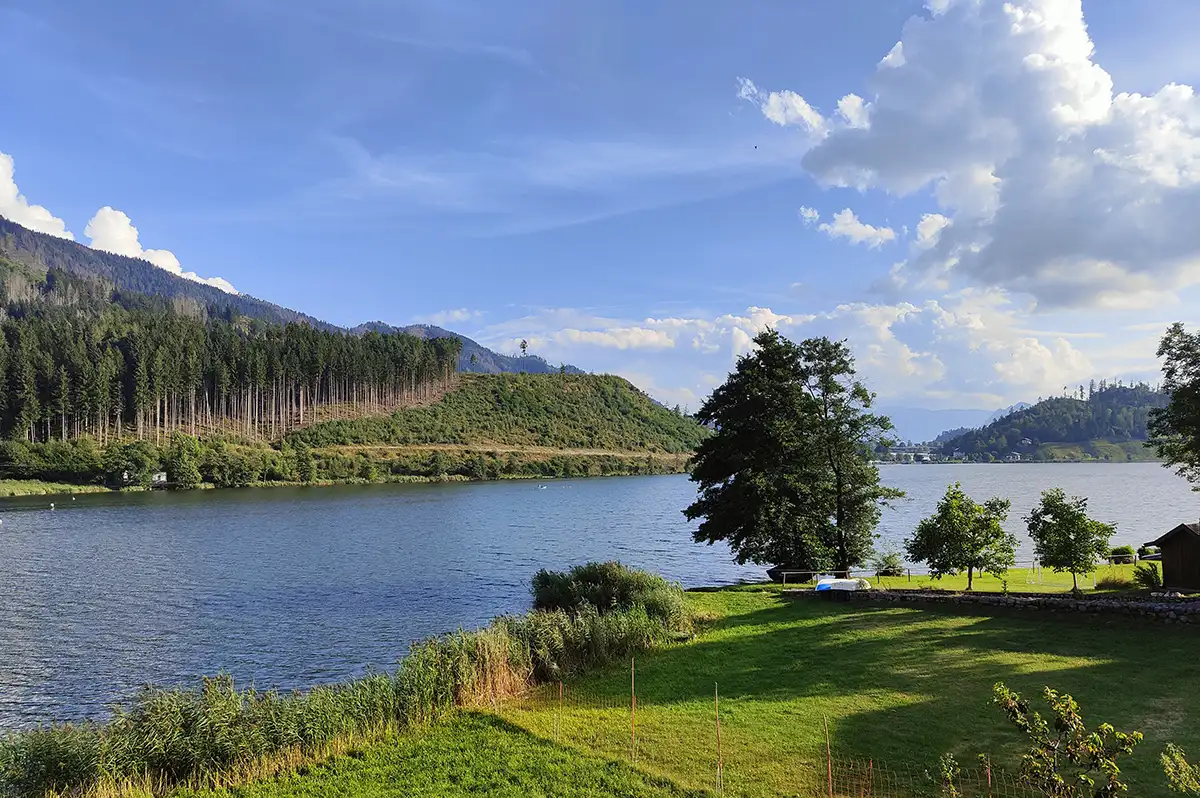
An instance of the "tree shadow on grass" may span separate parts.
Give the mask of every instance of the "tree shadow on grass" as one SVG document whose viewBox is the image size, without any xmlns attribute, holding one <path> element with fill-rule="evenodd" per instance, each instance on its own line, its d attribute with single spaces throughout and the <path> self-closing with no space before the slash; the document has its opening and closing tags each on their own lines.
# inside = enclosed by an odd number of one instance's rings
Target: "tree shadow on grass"
<svg viewBox="0 0 1200 798">
<path fill-rule="evenodd" d="M 1191 629 L 1140 624 L 1134 619 L 987 608 L 948 609 L 823 603 L 813 600 L 767 599 L 768 607 L 720 619 L 693 643 L 640 657 L 637 666 L 637 695 L 649 731 L 660 708 L 664 733 L 711 716 L 714 688 L 718 684 L 729 745 L 744 747 L 744 761 L 763 767 L 766 757 L 801 757 L 824 751 L 824 718 L 829 719 L 831 744 L 837 755 L 924 767 L 948 750 L 969 761 L 981 751 L 1015 767 L 1022 740 L 990 703 L 992 685 L 999 680 L 1035 699 L 1047 685 L 1076 696 L 1091 727 L 1103 722 L 1146 732 L 1146 739 L 1126 770 L 1141 795 L 1167 794 L 1156 756 L 1168 740 L 1200 751 L 1200 725 L 1186 721 L 1200 715 L 1200 690 L 1193 689 L 1200 672 L 1200 635 Z M 572 685 L 569 689 L 618 703 L 629 694 L 629 669 L 624 665 Z"/>
</svg>

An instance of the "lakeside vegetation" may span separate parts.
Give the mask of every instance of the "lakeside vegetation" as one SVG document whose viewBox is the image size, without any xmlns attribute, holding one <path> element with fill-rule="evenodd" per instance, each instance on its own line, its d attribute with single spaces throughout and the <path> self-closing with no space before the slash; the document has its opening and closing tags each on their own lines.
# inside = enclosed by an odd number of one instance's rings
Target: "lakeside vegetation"
<svg viewBox="0 0 1200 798">
<path fill-rule="evenodd" d="M 181 798 L 293 798 L 336 794 L 378 796 L 461 794 L 602 796 L 711 794 L 717 752 L 713 724 L 713 685 L 720 691 L 725 794 L 752 798 L 815 793 L 825 768 L 826 720 L 833 755 L 920 774 L 949 752 L 965 763 L 985 751 L 996 768 L 1014 773 L 1027 744 L 992 704 L 994 682 L 1034 696 L 1049 684 L 1079 700 L 1087 716 L 1144 733 L 1144 742 L 1121 761 L 1121 777 L 1136 796 L 1170 796 L 1159 755 L 1172 743 L 1191 751 L 1200 748 L 1200 730 L 1186 720 L 1200 709 L 1190 664 L 1200 657 L 1200 639 L 1190 629 L 1141 624 L 1129 618 L 1006 611 L 1000 608 L 883 607 L 786 598 L 774 587 L 744 586 L 684 594 L 689 611 L 704 624 L 695 640 L 661 644 L 637 654 L 637 761 L 630 761 L 629 659 L 565 676 L 563 704 L 557 704 L 557 688 L 446 716 L 437 725 L 393 732 L 334 751 L 317 766 L 294 763 L 277 779 L 260 772 L 235 789 L 194 788 L 174 793 Z"/>
<path fill-rule="evenodd" d="M 659 577 L 612 564 L 585 565 L 564 573 L 540 572 L 533 583 L 535 609 L 521 616 L 501 616 L 481 630 L 443 635 L 415 643 L 394 673 L 375 673 L 354 681 L 287 695 L 236 688 L 228 676 L 205 679 L 199 689 L 146 687 L 129 706 L 118 707 L 107 723 L 51 725 L 0 739 L 0 791 L 29 795 L 67 792 L 106 795 L 138 790 L 159 793 L 176 786 L 219 787 L 243 782 L 326 758 L 353 745 L 432 723 L 458 708 L 491 706 L 538 683 L 571 678 L 603 664 L 656 648 L 691 630 L 692 619 L 679 587 Z"/>
<path fill-rule="evenodd" d="M 98 485 L 85 485 L 37 480 L 0 480 L 0 497 L 12 497 L 50 495 L 82 494 L 108 492 L 108 488 Z"/>
<path fill-rule="evenodd" d="M 272 444 L 223 433 L 199 437 L 177 432 L 158 445 L 148 440 L 119 440 L 102 447 L 90 437 L 40 443 L 0 441 L 0 477 L 37 479 L 83 485 L 148 485 L 154 472 L 163 471 L 171 487 L 237 487 L 260 484 L 312 484 L 568 477 L 683 472 L 694 445 L 709 433 L 692 419 L 658 405 L 623 379 L 608 375 L 460 375 L 453 389 L 428 406 L 402 408 L 387 416 L 318 423 Z"/>
</svg>

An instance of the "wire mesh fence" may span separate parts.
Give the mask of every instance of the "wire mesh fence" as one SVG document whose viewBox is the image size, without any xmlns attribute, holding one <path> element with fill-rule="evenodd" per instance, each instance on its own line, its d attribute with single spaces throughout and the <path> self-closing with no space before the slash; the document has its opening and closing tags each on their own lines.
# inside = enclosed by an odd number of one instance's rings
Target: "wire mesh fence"
<svg viewBox="0 0 1200 798">
<path fill-rule="evenodd" d="M 635 663 L 631 663 L 628 682 L 622 687 L 609 680 L 604 688 L 584 688 L 556 681 L 495 703 L 491 711 L 543 738 L 583 752 L 627 763 L 690 788 L 728 796 L 809 796 L 816 798 L 918 798 L 952 795 L 935 762 L 898 764 L 841 755 L 822 718 L 782 714 L 748 696 L 724 696 L 718 683 L 708 687 L 705 696 L 653 681 L 639 686 Z M 1032 798 L 1040 793 L 1026 787 L 1010 772 L 984 765 L 977 768 L 963 768 L 953 779 L 954 794 L 967 798 Z"/>
</svg>

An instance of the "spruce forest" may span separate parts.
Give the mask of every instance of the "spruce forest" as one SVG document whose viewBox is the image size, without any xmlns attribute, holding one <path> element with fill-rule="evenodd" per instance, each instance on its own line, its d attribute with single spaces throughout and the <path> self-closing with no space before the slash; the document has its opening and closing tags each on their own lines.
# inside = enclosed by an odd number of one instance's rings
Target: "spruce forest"
<svg viewBox="0 0 1200 798">
<path fill-rule="evenodd" d="M 189 298 L 168 300 L 115 291 L 104 284 L 52 269 L 41 279 L 12 262 L 0 260 L 4 289 L 0 365 L 6 391 L 0 391 L 0 425 L 6 438 L 34 442 L 90 437 L 101 443 L 129 437 L 161 443 L 177 431 L 194 435 L 222 432 L 252 439 L 276 439 L 299 426 L 316 421 L 386 412 L 439 396 L 452 379 L 461 342 L 452 338 L 418 338 L 412 335 L 369 333 L 359 336 L 321 330 L 302 323 L 274 324 L 228 312 L 224 317 L 209 315 L 209 308 Z"/>
</svg>

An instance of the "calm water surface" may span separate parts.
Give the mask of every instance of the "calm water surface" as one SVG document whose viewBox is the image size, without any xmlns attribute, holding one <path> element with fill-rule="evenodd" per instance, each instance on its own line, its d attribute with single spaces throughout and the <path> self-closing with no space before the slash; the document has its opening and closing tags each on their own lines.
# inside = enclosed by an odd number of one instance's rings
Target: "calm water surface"
<svg viewBox="0 0 1200 798">
<path fill-rule="evenodd" d="M 542 489 L 530 482 L 210 491 L 182 494 L 111 494 L 53 499 L 36 498 L 0 501 L 0 730 L 48 721 L 104 716 L 107 705 L 128 699 L 143 683 L 175 684 L 224 670 L 242 684 L 290 689 L 339 680 L 393 664 L 412 640 L 528 608 L 528 579 L 540 566 L 557 568 L 591 559 L 615 559 L 654 570 L 690 586 L 763 578 L 762 568 L 736 565 L 725 548 L 694 545 L 680 510 L 693 499 L 695 487 L 684 476 L 551 481 Z M 1043 488 L 1056 485 L 1090 496 L 1093 515 L 1118 524 L 1117 542 L 1143 543 L 1181 520 L 1200 518 L 1200 500 L 1183 482 L 1154 464 L 1113 465 L 891 466 L 883 468 L 884 480 L 907 491 L 910 498 L 885 514 L 880 536 L 897 544 L 931 508 L 949 481 L 958 480 L 975 496 L 1004 495 L 1013 499 L 1013 530 Z"/>
</svg>

